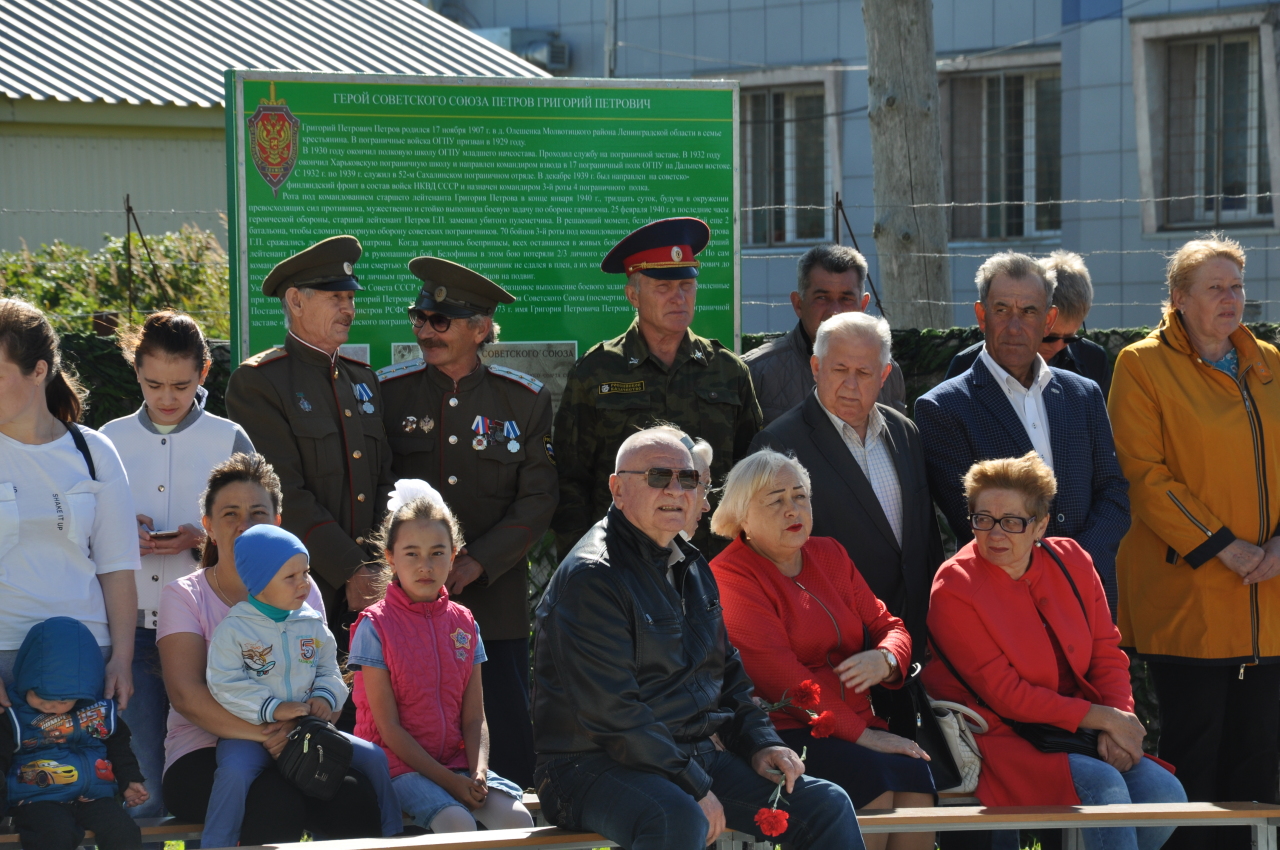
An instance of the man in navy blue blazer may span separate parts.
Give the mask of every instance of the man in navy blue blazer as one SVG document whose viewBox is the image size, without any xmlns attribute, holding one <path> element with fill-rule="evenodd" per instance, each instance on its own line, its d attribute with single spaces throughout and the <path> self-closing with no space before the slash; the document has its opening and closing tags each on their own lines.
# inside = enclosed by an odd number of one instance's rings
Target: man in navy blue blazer
<svg viewBox="0 0 1280 850">
<path fill-rule="evenodd" d="M 1058 490 L 1051 508 L 1047 535 L 1075 538 L 1092 557 L 1115 617 L 1116 594 L 1115 559 L 1118 544 L 1130 525 L 1129 487 L 1119 467 L 1104 397 L 1096 382 L 1067 371 L 1049 367 L 1038 353 L 1038 346 L 1057 315 L 1052 305 L 1053 284 L 1037 261 L 1023 254 L 1001 253 L 986 260 L 976 275 L 979 298 L 974 309 L 986 339 L 981 353 L 967 371 L 944 382 L 917 400 L 914 417 L 923 443 L 930 490 L 962 546 L 972 538 L 961 479 L 973 463 L 986 459 L 1020 456 L 1034 449 L 1054 471 Z"/>
</svg>

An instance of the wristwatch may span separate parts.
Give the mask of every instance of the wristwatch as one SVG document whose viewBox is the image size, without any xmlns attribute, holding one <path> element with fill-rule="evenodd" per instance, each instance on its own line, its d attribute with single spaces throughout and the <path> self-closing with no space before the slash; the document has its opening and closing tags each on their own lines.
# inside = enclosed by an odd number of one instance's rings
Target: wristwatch
<svg viewBox="0 0 1280 850">
<path fill-rule="evenodd" d="M 898 663 L 896 658 L 893 653 L 883 647 L 877 649 L 884 657 L 890 669 L 890 673 L 888 678 L 892 678 L 898 671 Z"/>
</svg>

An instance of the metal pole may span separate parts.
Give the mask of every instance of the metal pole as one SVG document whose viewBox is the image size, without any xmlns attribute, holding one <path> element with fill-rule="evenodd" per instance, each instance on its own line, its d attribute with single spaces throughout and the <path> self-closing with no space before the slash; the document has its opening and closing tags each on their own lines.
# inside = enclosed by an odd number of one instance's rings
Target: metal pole
<svg viewBox="0 0 1280 850">
<path fill-rule="evenodd" d="M 128 193 L 125 199 L 126 225 L 126 232 L 124 242 L 127 272 L 128 316 L 128 322 L 132 325 L 134 309 L 134 283 L 131 252 L 131 237 L 133 213 Z"/>
<path fill-rule="evenodd" d="M 605 0 L 606 12 L 604 51 L 604 77 L 611 78 L 615 76 L 616 66 L 617 36 L 617 0 Z"/>
</svg>

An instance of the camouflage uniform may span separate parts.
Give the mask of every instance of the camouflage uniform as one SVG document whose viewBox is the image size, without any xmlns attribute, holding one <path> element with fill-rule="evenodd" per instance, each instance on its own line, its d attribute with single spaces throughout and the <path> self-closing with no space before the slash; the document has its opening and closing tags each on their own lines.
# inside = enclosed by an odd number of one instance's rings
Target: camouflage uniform
<svg viewBox="0 0 1280 850">
<path fill-rule="evenodd" d="M 369 557 L 364 545 L 382 516 L 391 486 L 391 454 L 382 422 L 382 402 L 376 377 L 366 363 L 339 355 L 333 358 L 289 333 L 282 348 L 274 348 L 251 357 L 232 373 L 225 396 L 229 417 L 241 425 L 278 474 L 283 488 L 282 525 L 306 543 L 313 573 L 334 623 L 346 581 Z"/>
<path fill-rule="evenodd" d="M 709 442 L 714 451 L 712 481 L 722 483 L 732 465 L 747 454 L 752 439 L 762 426 L 762 416 L 745 362 L 717 341 L 706 339 L 687 331 L 670 368 L 651 355 L 636 320 L 622 336 L 593 346 L 571 371 L 555 424 L 554 444 L 560 477 L 560 503 L 552 526 L 557 534 L 558 553 L 563 557 L 584 533 L 605 514 L 613 499 L 607 486 L 619 446 L 630 434 L 658 423 L 669 423 Z M 724 541 L 713 544 L 705 520 L 692 542 L 708 555 L 723 548 Z"/>
</svg>

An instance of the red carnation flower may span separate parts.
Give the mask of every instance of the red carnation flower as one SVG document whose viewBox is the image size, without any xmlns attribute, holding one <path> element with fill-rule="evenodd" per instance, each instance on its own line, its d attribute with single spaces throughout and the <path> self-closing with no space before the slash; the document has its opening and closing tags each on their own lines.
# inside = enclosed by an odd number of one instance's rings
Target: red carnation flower
<svg viewBox="0 0 1280 850">
<path fill-rule="evenodd" d="M 810 720 L 810 734 L 815 738 L 823 738 L 831 736 L 836 730 L 836 718 L 830 710 L 822 712 L 818 715 Z"/>
<path fill-rule="evenodd" d="M 803 710 L 813 710 L 818 708 L 820 701 L 820 686 L 812 680 L 803 680 L 795 689 L 791 696 L 792 705 Z"/>
<path fill-rule="evenodd" d="M 772 808 L 760 808 L 753 819 L 764 835 L 772 837 L 781 836 L 787 829 L 789 816 L 787 812 Z"/>
</svg>

